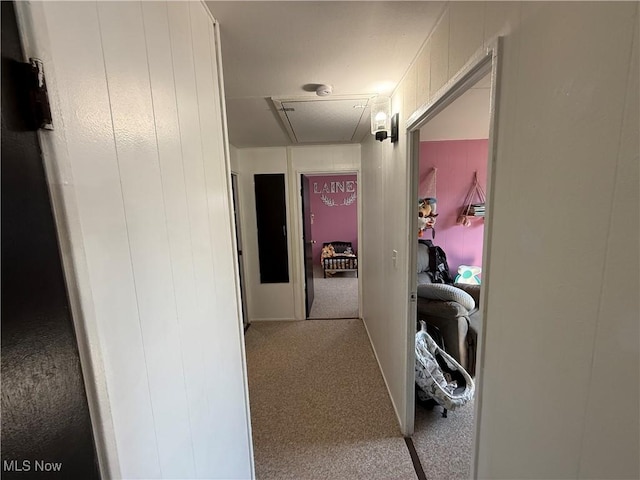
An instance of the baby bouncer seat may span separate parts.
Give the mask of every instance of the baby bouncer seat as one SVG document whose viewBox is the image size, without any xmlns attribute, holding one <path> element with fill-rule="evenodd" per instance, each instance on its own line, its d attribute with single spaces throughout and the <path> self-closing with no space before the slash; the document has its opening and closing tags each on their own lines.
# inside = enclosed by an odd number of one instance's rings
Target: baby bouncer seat
<svg viewBox="0 0 640 480">
<path fill-rule="evenodd" d="M 418 398 L 423 401 L 433 400 L 444 408 L 443 417 L 447 417 L 447 410 L 453 410 L 464 405 L 474 398 L 475 387 L 472 377 L 453 357 L 445 352 L 433 339 L 428 333 L 425 322 L 421 320 L 421 330 L 416 333 L 415 348 L 416 360 L 415 367 Z"/>
</svg>

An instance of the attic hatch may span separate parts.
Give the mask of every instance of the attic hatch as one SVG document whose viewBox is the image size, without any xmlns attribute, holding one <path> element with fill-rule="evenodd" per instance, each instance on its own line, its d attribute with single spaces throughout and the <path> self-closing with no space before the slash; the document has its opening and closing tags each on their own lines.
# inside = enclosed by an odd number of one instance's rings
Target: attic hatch
<svg viewBox="0 0 640 480">
<path fill-rule="evenodd" d="M 276 110 L 292 142 L 297 144 L 306 143 L 360 143 L 365 134 L 369 131 L 369 109 L 368 104 L 370 97 L 365 95 L 341 97 L 334 96 L 330 98 L 321 99 L 314 97 L 288 98 L 272 98 Z"/>
</svg>

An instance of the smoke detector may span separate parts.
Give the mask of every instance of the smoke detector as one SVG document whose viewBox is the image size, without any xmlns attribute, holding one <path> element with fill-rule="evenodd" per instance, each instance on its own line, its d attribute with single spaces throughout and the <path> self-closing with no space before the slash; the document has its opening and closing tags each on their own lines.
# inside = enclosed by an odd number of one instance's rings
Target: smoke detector
<svg viewBox="0 0 640 480">
<path fill-rule="evenodd" d="M 331 85 L 330 85 L 322 84 L 324 85 L 319 85 L 316 90 L 316 94 L 319 96 L 327 96 L 331 94 L 333 89 Z"/>
</svg>

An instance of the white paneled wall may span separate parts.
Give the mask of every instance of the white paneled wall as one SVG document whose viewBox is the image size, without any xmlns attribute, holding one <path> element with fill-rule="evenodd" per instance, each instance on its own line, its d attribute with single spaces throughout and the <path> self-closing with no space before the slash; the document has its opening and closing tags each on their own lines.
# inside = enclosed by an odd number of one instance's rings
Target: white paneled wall
<svg viewBox="0 0 640 480">
<path fill-rule="evenodd" d="M 629 77 L 633 32 L 637 25 L 637 4 L 586 3 L 582 4 L 524 4 L 513 47 L 506 45 L 502 80 L 506 86 L 498 136 L 491 268 L 488 295 L 487 329 L 478 473 L 502 478 L 522 471 L 539 478 L 560 477 L 600 478 L 604 473 L 595 467 L 617 465 L 603 476 L 613 478 L 638 478 L 639 399 L 637 385 L 624 396 L 627 409 L 616 409 L 626 425 L 607 437 L 599 430 L 604 423 L 587 404 L 601 398 L 603 385 L 598 365 L 620 365 L 617 375 L 639 379 L 638 341 L 634 349 L 611 348 L 603 358 L 599 343 L 610 340 L 613 332 L 638 339 L 638 268 L 618 272 L 617 278 L 605 276 L 611 262 L 637 264 L 638 227 L 632 223 L 612 223 L 611 216 L 618 213 L 612 199 L 622 196 L 638 218 L 637 175 L 635 193 L 616 184 L 616 171 L 631 157 L 638 163 L 638 124 L 635 120 L 635 150 L 620 143 L 625 105 L 639 85 Z M 636 252 L 614 249 L 610 243 L 621 234 L 635 240 Z M 589 204 L 589 215 L 604 219 L 601 230 L 574 213 Z M 601 306 L 605 295 L 613 286 L 624 298 L 635 299 Z M 517 374 L 532 381 L 507 389 L 493 388 Z M 555 396 L 541 391 L 571 392 L 572 405 L 559 406 Z M 520 282 L 513 282 L 515 265 L 528 273 Z M 520 213 L 534 201 L 537 207 L 524 216 Z M 560 269 L 560 274 L 548 277 L 551 269 Z M 507 441 L 517 433 L 518 443 Z M 555 39 L 563 37 L 561 49 Z M 631 323 L 626 320 L 631 315 L 637 319 Z"/>
<path fill-rule="evenodd" d="M 470 58 L 500 35 L 505 35 L 498 117 L 498 143 L 494 161 L 493 214 L 484 279 L 488 291 L 485 322 L 486 345 L 480 381 L 480 408 L 475 477 L 484 478 L 639 478 L 638 452 L 640 448 L 638 379 L 640 375 L 638 281 L 638 18 L 638 3 L 451 2 L 393 96 L 393 110 L 400 112 L 402 130 L 414 98 L 418 106 L 441 96 L 449 81 Z M 407 231 L 413 241 L 413 225 L 407 218 L 407 189 L 407 138 L 403 135 L 396 146 L 367 139 L 362 147 L 364 271 L 364 319 L 404 430 L 410 430 L 410 390 L 412 365 L 403 364 L 402 357 L 410 346 L 407 340 L 408 277 L 415 271 L 412 265 L 391 262 L 391 250 L 407 260 Z M 624 393 L 616 387 L 614 378 L 629 380 Z M 623 395 L 619 403 L 610 399 L 610 391 Z M 578 212 L 587 212 L 597 225 Z"/>
<path fill-rule="evenodd" d="M 636 384 L 632 393 L 621 395 L 615 409 L 602 408 L 609 403 L 609 392 L 619 390 L 618 375 L 611 372 L 622 372 L 630 378 L 637 378 L 640 355 L 638 348 L 638 316 L 632 314 L 640 309 L 638 294 L 640 290 L 638 267 L 640 263 L 638 243 L 640 194 L 639 190 L 640 166 L 639 109 L 640 103 L 639 75 L 640 69 L 639 30 L 636 16 L 636 28 L 627 84 L 619 152 L 616 159 L 615 178 L 606 251 L 603 256 L 605 266 L 602 276 L 603 286 L 599 296 L 598 319 L 590 380 L 593 387 L 589 389 L 586 407 L 586 417 L 592 420 L 585 426 L 584 442 L 579 473 L 583 478 L 630 478 L 634 475 L 638 476 L 638 470 L 630 470 L 628 466 L 638 462 L 640 412 Z M 616 455 L 602 455 L 602 449 L 615 437 Z"/>
<path fill-rule="evenodd" d="M 229 163 L 226 157 L 218 63 L 217 31 L 205 6 L 198 2 L 45 2 L 24 5 L 21 11 L 29 55 L 43 57 L 53 103 L 55 131 L 41 134 L 60 233 L 85 373 L 104 475 L 117 478 L 252 478 L 252 456 L 243 345 L 237 290 L 235 249 L 230 205 Z"/>
<path fill-rule="evenodd" d="M 292 278 L 292 265 L 289 261 L 289 282 L 264 284 L 260 282 L 254 178 L 254 174 L 285 173 L 285 179 L 286 199 L 288 195 L 287 156 L 286 147 L 269 147 L 271 148 L 237 149 L 238 164 L 240 172 L 239 179 L 242 230 L 243 234 L 243 249 L 248 315 L 250 321 L 259 320 L 290 320 L 295 319 L 294 303 L 294 288 Z M 291 208 L 287 205 L 287 246 L 290 256 L 292 245 L 291 233 L 292 227 Z"/>
</svg>

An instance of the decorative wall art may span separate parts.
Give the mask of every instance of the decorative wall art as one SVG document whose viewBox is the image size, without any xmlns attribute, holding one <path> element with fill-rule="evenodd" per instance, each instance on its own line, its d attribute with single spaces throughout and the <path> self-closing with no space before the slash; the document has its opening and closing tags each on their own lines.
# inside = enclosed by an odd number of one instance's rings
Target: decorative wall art
<svg viewBox="0 0 640 480">
<path fill-rule="evenodd" d="M 350 206 L 356 201 L 357 195 L 356 189 L 357 185 L 357 182 L 353 180 L 337 180 L 339 181 L 321 182 L 313 182 L 313 194 L 319 194 L 322 202 L 328 207 L 345 206 Z M 346 193 L 350 195 L 342 195 Z"/>
<path fill-rule="evenodd" d="M 351 195 L 343 199 L 341 203 L 336 203 L 336 200 L 324 194 L 319 197 L 325 205 L 331 207 L 345 205 L 343 206 L 348 206 L 354 203 L 357 197 L 356 192 L 353 192 Z"/>
<path fill-rule="evenodd" d="M 312 238 L 317 242 L 312 246 L 314 262 L 320 260 L 322 243 L 337 241 L 351 242 L 354 253 L 358 250 L 357 220 L 357 175 L 353 174 L 344 175 L 319 175 L 309 176 L 309 185 L 311 206 L 310 210 L 311 216 L 311 228 Z"/>
</svg>

